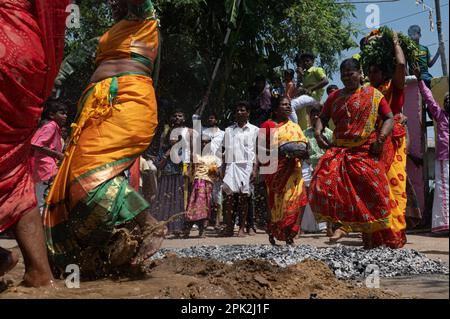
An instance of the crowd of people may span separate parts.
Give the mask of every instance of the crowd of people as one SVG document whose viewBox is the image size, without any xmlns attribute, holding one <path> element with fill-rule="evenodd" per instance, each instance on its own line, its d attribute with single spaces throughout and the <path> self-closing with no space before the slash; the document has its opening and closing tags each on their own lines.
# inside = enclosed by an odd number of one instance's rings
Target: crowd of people
<svg viewBox="0 0 450 319">
<path fill-rule="evenodd" d="M 382 246 L 400 248 L 405 246 L 408 206 L 417 201 L 413 192 L 407 190 L 408 180 L 406 165 L 408 150 L 407 119 L 402 113 L 405 103 L 406 62 L 396 34 L 393 40 L 396 68 L 393 74 L 388 74 L 384 65 L 372 65 L 368 75 L 363 75 L 358 57 L 347 59 L 339 66 L 343 88 L 330 84 L 324 69 L 315 65 L 316 55 L 309 53 L 299 54 L 295 60 L 298 68 L 283 71 L 284 82 L 278 77 L 257 76 L 246 100 L 235 103 L 232 108 L 233 120 L 224 127 L 219 126 L 227 120 L 200 107 L 192 117 L 191 128 L 185 110 L 173 109 L 167 121 L 158 121 L 158 108 L 153 83 L 160 55 L 158 23 L 151 0 L 122 0 L 110 1 L 116 23 L 99 41 L 96 59 L 97 67 L 79 102 L 77 115 L 72 124 L 67 122 L 67 106 L 48 99 L 63 53 L 64 11 L 68 1 L 21 1 L 0 0 L 0 21 L 9 25 L 8 37 L 2 36 L 5 29 L 0 28 L 0 124 L 2 135 L 0 142 L 0 232 L 12 229 L 23 253 L 26 267 L 25 283 L 32 286 L 49 285 L 55 277 L 62 277 L 68 264 L 78 264 L 86 277 L 137 268 L 159 249 L 164 238 L 169 236 L 189 238 L 195 226 L 200 237 L 215 233 L 220 236 L 252 236 L 259 228 L 267 232 L 269 242 L 283 241 L 290 246 L 305 231 L 325 232 L 334 243 L 351 232 L 360 232 L 366 249 Z M 418 87 L 437 125 L 438 135 L 435 201 L 433 207 L 433 232 L 448 232 L 448 93 L 443 110 L 437 104 L 425 82 L 429 80 L 420 66 L 411 66 L 418 80 Z M 0 247 L 0 276 L 12 269 L 19 260 L 15 254 Z M 36 30 L 46 29 L 46 41 L 40 40 Z M 15 41 L 14 32 L 28 37 L 28 41 Z M 28 73 L 29 65 L 39 69 Z M 17 18 L 8 20 L 4 18 L 13 15 Z M 322 103 L 326 91 L 326 103 Z"/>
</svg>

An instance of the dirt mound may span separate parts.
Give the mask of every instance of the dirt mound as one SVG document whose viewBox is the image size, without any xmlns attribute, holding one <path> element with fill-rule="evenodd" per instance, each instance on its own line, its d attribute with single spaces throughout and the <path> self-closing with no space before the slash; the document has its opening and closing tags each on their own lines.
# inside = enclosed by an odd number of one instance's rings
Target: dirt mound
<svg viewBox="0 0 450 319">
<path fill-rule="evenodd" d="M 101 298 L 165 298 L 216 299 L 247 298 L 262 299 L 266 298 L 275 299 L 342 298 L 400 298 L 398 294 L 377 289 L 368 289 L 354 282 L 341 281 L 337 279 L 327 265 L 318 261 L 307 260 L 299 264 L 285 268 L 280 267 L 263 260 L 250 260 L 240 261 L 233 264 L 225 264 L 217 261 L 194 258 L 181 258 L 174 255 L 169 256 L 152 264 L 148 274 L 144 278 L 134 279 L 106 279 L 88 282 L 82 282 L 79 289 L 66 289 L 62 280 L 58 282 L 59 289 L 31 289 L 18 286 L 23 274 L 23 262 L 2 280 L 8 283 L 8 287 L 0 294 L 0 298 L 86 298 L 90 299 Z"/>
<path fill-rule="evenodd" d="M 186 289 L 179 290 L 175 289 L 165 290 L 167 298 L 228 298 L 239 299 L 243 298 L 260 299 L 286 299 L 293 298 L 298 299 L 321 298 L 399 298 L 397 294 L 376 289 L 368 289 L 353 282 L 347 282 L 338 280 L 327 265 L 318 261 L 307 260 L 296 265 L 285 268 L 260 260 L 251 260 L 240 261 L 230 265 L 211 260 L 205 260 L 194 258 L 180 258 L 171 255 L 154 266 L 153 271 L 173 272 L 178 275 L 194 277 L 196 281 L 190 282 Z M 210 291 L 214 287 L 215 296 L 211 296 Z"/>
</svg>

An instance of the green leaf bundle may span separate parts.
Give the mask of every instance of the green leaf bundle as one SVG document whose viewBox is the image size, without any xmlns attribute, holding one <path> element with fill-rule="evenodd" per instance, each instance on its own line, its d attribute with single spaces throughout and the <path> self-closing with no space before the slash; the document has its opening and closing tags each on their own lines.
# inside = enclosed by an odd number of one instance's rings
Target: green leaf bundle
<svg viewBox="0 0 450 319">
<path fill-rule="evenodd" d="M 395 50 L 393 40 L 393 30 L 385 26 L 384 26 L 375 31 L 371 32 L 371 34 L 364 39 L 366 39 L 362 50 L 361 57 L 362 67 L 365 74 L 368 74 L 370 66 L 374 65 L 381 66 L 388 76 L 392 76 L 396 66 L 395 55 Z M 416 43 L 407 36 L 402 33 L 398 33 L 398 37 L 400 45 L 404 53 L 407 62 L 410 67 L 417 61 L 418 51 Z"/>
</svg>

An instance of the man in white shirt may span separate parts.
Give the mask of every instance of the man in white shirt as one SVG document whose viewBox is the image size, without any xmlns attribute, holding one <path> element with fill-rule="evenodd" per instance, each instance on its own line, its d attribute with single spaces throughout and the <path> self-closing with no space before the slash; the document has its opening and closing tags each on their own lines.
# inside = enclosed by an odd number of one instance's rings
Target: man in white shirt
<svg viewBox="0 0 450 319">
<path fill-rule="evenodd" d="M 248 198 L 250 195 L 250 184 L 256 175 L 256 140 L 258 135 L 259 129 L 248 122 L 250 111 L 250 106 L 248 102 L 239 102 L 234 106 L 236 123 L 226 129 L 224 138 L 225 146 L 225 166 L 226 168 L 223 181 L 224 205 L 224 212 L 225 222 L 227 226 L 225 233 L 226 236 L 232 236 L 234 225 L 232 218 L 233 210 L 235 201 L 238 200 L 239 224 L 239 236 L 245 236 L 245 226 L 248 210 Z"/>
</svg>

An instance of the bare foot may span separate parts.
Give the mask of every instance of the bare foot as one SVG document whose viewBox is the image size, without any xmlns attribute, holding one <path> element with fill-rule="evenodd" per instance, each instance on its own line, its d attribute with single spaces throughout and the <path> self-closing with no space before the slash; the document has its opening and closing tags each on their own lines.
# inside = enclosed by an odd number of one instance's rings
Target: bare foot
<svg viewBox="0 0 450 319">
<path fill-rule="evenodd" d="M 339 240 L 346 236 L 347 234 L 346 232 L 339 228 L 334 232 L 333 236 L 330 237 L 329 241 L 333 243 L 335 243 Z"/>
<path fill-rule="evenodd" d="M 238 233 L 238 237 L 245 237 L 246 236 L 245 233 L 244 228 L 240 228 Z"/>
<path fill-rule="evenodd" d="M 256 234 L 255 230 L 252 228 L 251 227 L 248 231 L 248 235 L 251 236 L 255 236 Z"/>
<path fill-rule="evenodd" d="M 328 228 L 327 226 L 326 235 L 328 237 L 332 237 L 334 233 L 333 234 L 332 228 Z"/>
<path fill-rule="evenodd" d="M 42 224 L 42 218 L 39 212 L 39 208 L 35 207 L 21 218 L 12 228 L 14 232 L 16 239 L 24 257 L 25 271 L 22 284 L 31 287 L 35 287 L 52 286 L 54 278 L 49 265 Z"/>
<path fill-rule="evenodd" d="M 0 277 L 4 276 L 7 273 L 13 269 L 17 264 L 19 260 L 18 255 L 10 251 L 0 248 Z"/>
<path fill-rule="evenodd" d="M 167 227 L 162 234 L 160 231 L 154 232 L 148 230 L 153 226 L 149 225 L 149 229 L 143 231 L 143 235 L 144 237 L 141 244 L 138 252 L 135 258 L 131 262 L 131 266 L 137 266 L 141 265 L 149 258 L 157 252 L 160 248 L 164 240 L 165 235 L 167 232 Z"/>
<path fill-rule="evenodd" d="M 43 276 L 41 272 L 39 271 L 29 271 L 24 274 L 23 280 L 21 283 L 22 286 L 29 287 L 47 287 L 55 289 L 57 289 L 56 284 L 53 278 L 53 277 L 48 278 L 47 276 Z"/>
</svg>

